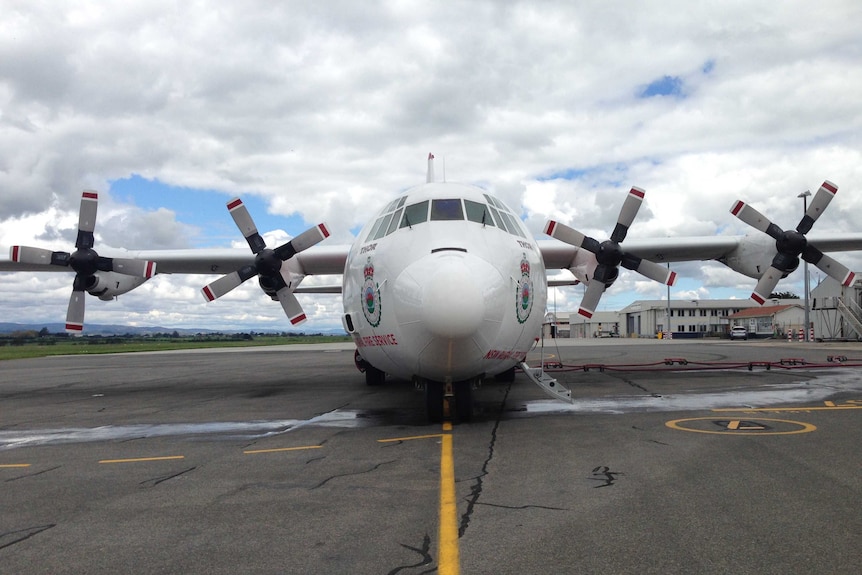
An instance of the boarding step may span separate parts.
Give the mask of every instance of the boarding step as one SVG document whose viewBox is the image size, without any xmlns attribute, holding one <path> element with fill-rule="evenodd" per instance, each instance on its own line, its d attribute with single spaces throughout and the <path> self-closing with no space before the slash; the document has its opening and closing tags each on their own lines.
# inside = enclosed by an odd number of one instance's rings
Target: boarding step
<svg viewBox="0 0 862 575">
<path fill-rule="evenodd" d="M 565 401 L 569 403 L 573 403 L 571 391 L 544 372 L 542 368 L 533 368 L 529 366 L 524 362 L 520 362 L 520 367 L 527 377 L 545 391 L 551 397 Z"/>
</svg>

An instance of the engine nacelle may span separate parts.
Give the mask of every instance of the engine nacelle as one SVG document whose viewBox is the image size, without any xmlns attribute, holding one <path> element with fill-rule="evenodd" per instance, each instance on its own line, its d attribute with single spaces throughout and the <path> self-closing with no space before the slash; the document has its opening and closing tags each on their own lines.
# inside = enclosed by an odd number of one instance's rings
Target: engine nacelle
<svg viewBox="0 0 862 575">
<path fill-rule="evenodd" d="M 594 254 L 584 249 L 577 249 L 571 265 L 568 269 L 581 283 L 588 284 L 593 275 L 598 263 Z"/>
<path fill-rule="evenodd" d="M 739 246 L 732 251 L 725 257 L 717 260 L 721 263 L 735 271 L 754 279 L 759 279 L 764 272 L 769 268 L 777 252 L 774 240 L 767 235 L 758 235 L 754 236 L 746 236 L 740 241 Z M 792 272 L 799 263 L 797 258 L 796 263 L 790 271 Z"/>
<path fill-rule="evenodd" d="M 148 278 L 125 275 L 114 272 L 99 272 L 89 277 L 85 288 L 87 292 L 105 301 L 109 301 L 116 298 L 116 296 L 126 293 L 143 284 Z"/>
</svg>

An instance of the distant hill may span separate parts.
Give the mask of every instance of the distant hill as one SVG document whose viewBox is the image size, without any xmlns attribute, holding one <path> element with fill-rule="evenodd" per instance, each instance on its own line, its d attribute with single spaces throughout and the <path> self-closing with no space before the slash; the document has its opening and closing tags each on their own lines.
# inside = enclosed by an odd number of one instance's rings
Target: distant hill
<svg viewBox="0 0 862 575">
<path fill-rule="evenodd" d="M 163 333 L 176 333 L 181 336 L 189 336 L 197 334 L 230 333 L 281 333 L 289 330 L 261 329 L 250 328 L 246 329 L 218 330 L 199 328 L 179 328 L 156 326 L 138 326 L 85 324 L 84 335 L 100 335 L 104 336 L 127 335 L 149 335 Z M 65 333 L 65 323 L 27 324 L 0 322 L 0 334 L 8 334 L 16 332 L 29 331 L 40 332 L 44 327 L 51 333 Z M 344 329 L 325 329 L 323 330 L 305 330 L 306 333 L 318 333 L 326 335 L 345 335 Z"/>
</svg>

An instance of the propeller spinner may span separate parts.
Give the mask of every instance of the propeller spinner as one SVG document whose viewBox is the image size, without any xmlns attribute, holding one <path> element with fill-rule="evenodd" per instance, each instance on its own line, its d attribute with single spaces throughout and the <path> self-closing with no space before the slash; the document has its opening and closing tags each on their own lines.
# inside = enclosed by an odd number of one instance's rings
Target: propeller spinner
<svg viewBox="0 0 862 575">
<path fill-rule="evenodd" d="M 738 200 L 731 209 L 731 213 L 747 224 L 775 239 L 777 252 L 770 266 L 760 278 L 750 298 L 762 305 L 773 291 L 781 278 L 795 270 L 799 262 L 799 257 L 814 265 L 826 274 L 835 279 L 845 286 L 849 286 L 853 281 L 855 274 L 846 267 L 807 242 L 806 235 L 837 193 L 837 186 L 828 180 L 823 182 L 803 217 L 795 229 L 783 230 L 751 206 Z"/>
<path fill-rule="evenodd" d="M 202 289 L 203 296 L 208 302 L 221 297 L 252 277 L 258 276 L 262 287 L 266 286 L 272 290 L 292 325 L 300 324 L 307 319 L 301 306 L 293 292 L 294 288 L 287 261 L 296 254 L 318 243 L 330 235 L 324 223 L 318 225 L 305 231 L 284 244 L 273 249 L 267 248 L 264 239 L 260 236 L 248 210 L 240 198 L 235 198 L 227 203 L 228 210 L 237 226 L 247 241 L 251 250 L 255 255 L 254 264 L 245 266 L 216 280 Z"/>
<path fill-rule="evenodd" d="M 620 265 L 646 277 L 667 285 L 673 285 L 677 274 L 660 265 L 623 250 L 621 245 L 643 201 L 645 193 L 641 188 L 632 187 L 622 206 L 615 228 L 609 240 L 600 242 L 556 221 L 548 220 L 544 233 L 573 246 L 587 250 L 595 255 L 597 264 L 580 305 L 578 314 L 591 318 L 605 289 L 614 283 L 618 275 Z"/>
<path fill-rule="evenodd" d="M 78 335 L 82 334 L 85 311 L 84 293 L 96 283 L 96 272 L 114 272 L 126 275 L 147 278 L 154 277 L 156 270 L 156 262 L 134 259 L 101 257 L 94 249 L 94 230 L 98 204 L 98 193 L 87 189 L 82 195 L 79 212 L 79 221 L 75 252 L 71 253 L 26 246 L 11 246 L 10 259 L 15 262 L 70 267 L 76 274 L 73 282 L 71 298 L 68 307 L 65 327 L 67 332 Z"/>
</svg>

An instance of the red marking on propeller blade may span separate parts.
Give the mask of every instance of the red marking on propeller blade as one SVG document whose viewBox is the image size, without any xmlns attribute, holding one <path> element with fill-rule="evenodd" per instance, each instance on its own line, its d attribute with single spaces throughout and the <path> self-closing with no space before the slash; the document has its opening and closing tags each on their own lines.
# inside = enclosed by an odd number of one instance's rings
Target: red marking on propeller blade
<svg viewBox="0 0 862 575">
<path fill-rule="evenodd" d="M 208 301 L 212 301 L 217 298 L 215 298 L 215 296 L 211 290 L 209 286 L 205 286 L 203 289 L 204 296 L 206 297 Z"/>
<path fill-rule="evenodd" d="M 669 275 L 669 280 L 667 285 L 672 286 L 673 286 L 677 276 L 676 272 L 671 272 L 670 277 Z"/>
<path fill-rule="evenodd" d="M 19 260 L 19 246 L 12 246 L 11 254 L 11 258 L 13 262 L 18 262 Z"/>
<path fill-rule="evenodd" d="M 148 261 L 146 266 L 145 275 L 146 278 L 151 278 L 154 274 L 155 266 L 155 262 L 149 261 Z"/>
<path fill-rule="evenodd" d="M 87 199 L 98 200 L 98 194 L 95 192 L 83 192 L 82 197 Z"/>
<path fill-rule="evenodd" d="M 227 206 L 230 211 L 242 205 L 244 203 L 238 198 L 233 201 L 228 203 Z"/>
<path fill-rule="evenodd" d="M 822 185 L 822 187 L 833 194 L 837 194 L 837 187 L 832 184 L 832 183 L 828 181 L 824 181 Z"/>
<path fill-rule="evenodd" d="M 842 285 L 846 287 L 851 285 L 852 284 L 855 277 L 855 273 L 851 271 L 845 279 Z"/>
<path fill-rule="evenodd" d="M 589 319 L 590 318 L 592 317 L 593 313 L 589 311 L 582 308 L 580 308 L 578 313 L 583 316 Z"/>
<path fill-rule="evenodd" d="M 553 236 L 554 230 L 556 226 L 557 222 L 550 220 L 547 224 L 544 232 L 546 235 Z"/>
<path fill-rule="evenodd" d="M 330 233 L 323 222 L 317 226 L 323 235 L 324 239 L 325 238 L 329 237 Z"/>
<path fill-rule="evenodd" d="M 297 317 L 291 319 L 291 324 L 296 325 L 296 324 L 306 320 L 306 315 L 304 314 L 300 314 L 302 315 L 296 316 Z"/>
<path fill-rule="evenodd" d="M 634 187 L 630 190 L 630 194 L 634 195 L 642 199 L 646 196 L 644 191 Z"/>
<path fill-rule="evenodd" d="M 751 293 L 751 298 L 761 305 L 765 304 L 765 299 L 755 292 Z"/>
<path fill-rule="evenodd" d="M 83 324 L 73 323 L 66 323 L 65 328 L 66 330 L 75 331 L 82 331 L 83 329 Z"/>
<path fill-rule="evenodd" d="M 732 208 L 731 212 L 735 217 L 744 206 L 744 202 L 740 201 L 737 201 L 733 208 Z"/>
</svg>

